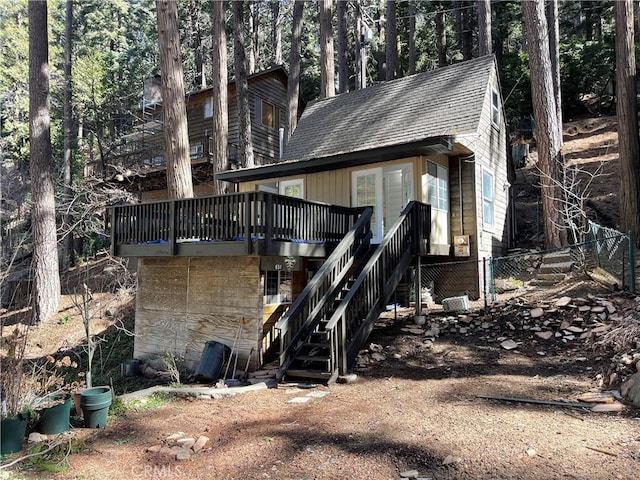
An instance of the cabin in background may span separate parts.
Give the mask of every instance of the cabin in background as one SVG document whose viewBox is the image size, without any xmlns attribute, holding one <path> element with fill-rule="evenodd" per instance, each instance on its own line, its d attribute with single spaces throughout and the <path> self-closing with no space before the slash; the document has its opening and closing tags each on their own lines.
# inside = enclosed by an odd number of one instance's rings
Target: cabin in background
<svg viewBox="0 0 640 480">
<path fill-rule="evenodd" d="M 158 75 L 144 81 L 142 105 L 129 132 L 123 136 L 106 152 L 102 163 L 98 162 L 88 165 L 84 175 L 97 175 L 111 180 L 126 188 L 140 193 L 143 201 L 166 199 L 166 164 L 164 156 L 164 137 L 163 133 L 161 80 Z M 287 86 L 288 76 L 283 66 L 278 66 L 248 76 L 252 137 L 256 165 L 268 164 L 278 161 L 281 153 L 281 130 L 286 128 L 287 118 Z M 213 124 L 213 88 L 207 88 L 190 92 L 186 96 L 187 119 L 194 192 L 196 196 L 213 194 L 212 182 L 213 178 L 212 151 L 214 138 L 212 134 Z M 239 124 L 235 80 L 228 83 L 228 115 L 229 127 L 228 154 L 229 168 L 238 168 L 238 152 Z M 299 112 L 304 111 L 305 103 L 301 97 L 299 103 Z"/>
</svg>

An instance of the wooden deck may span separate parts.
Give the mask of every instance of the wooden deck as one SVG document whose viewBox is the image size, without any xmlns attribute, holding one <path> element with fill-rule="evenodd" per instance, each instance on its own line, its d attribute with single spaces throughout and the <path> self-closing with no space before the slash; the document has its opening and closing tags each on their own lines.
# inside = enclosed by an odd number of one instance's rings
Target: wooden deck
<svg viewBox="0 0 640 480">
<path fill-rule="evenodd" d="M 112 254 L 125 257 L 206 256 L 270 255 L 289 256 L 326 257 L 350 229 L 362 212 L 362 208 L 350 208 L 308 201 L 265 192 L 251 192 L 225 195 L 117 206 L 110 207 L 111 245 Z"/>
</svg>

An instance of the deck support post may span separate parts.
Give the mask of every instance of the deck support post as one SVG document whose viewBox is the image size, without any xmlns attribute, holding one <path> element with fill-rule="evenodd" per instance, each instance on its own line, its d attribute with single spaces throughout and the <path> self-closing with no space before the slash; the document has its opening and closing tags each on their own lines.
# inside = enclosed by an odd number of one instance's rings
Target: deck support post
<svg viewBox="0 0 640 480">
<path fill-rule="evenodd" d="M 421 286 L 421 256 L 417 254 L 416 259 L 415 287 L 415 315 L 417 316 L 422 315 L 422 309 Z"/>
</svg>

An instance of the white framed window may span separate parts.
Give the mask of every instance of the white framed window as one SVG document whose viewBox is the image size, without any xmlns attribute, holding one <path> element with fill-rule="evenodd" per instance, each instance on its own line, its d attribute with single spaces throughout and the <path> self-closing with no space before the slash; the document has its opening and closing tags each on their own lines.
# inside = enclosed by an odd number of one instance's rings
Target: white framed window
<svg viewBox="0 0 640 480">
<path fill-rule="evenodd" d="M 206 100 L 206 101 L 204 105 L 204 118 L 212 118 L 213 116 L 213 98 L 211 97 Z"/>
<path fill-rule="evenodd" d="M 484 169 L 482 171 L 482 189 L 483 221 L 483 226 L 485 229 L 492 230 L 494 226 L 495 192 L 495 182 L 494 175 L 490 172 Z"/>
<path fill-rule="evenodd" d="M 434 209 L 440 210 L 445 212 L 449 212 L 449 193 L 448 168 L 434 162 L 426 161 L 426 169 L 427 173 L 423 177 L 422 181 L 427 203 Z"/>
<path fill-rule="evenodd" d="M 264 304 L 271 304 L 290 303 L 292 300 L 292 272 L 287 270 L 269 270 L 265 272 L 264 291 Z"/>
<path fill-rule="evenodd" d="M 491 93 L 492 97 L 491 114 L 491 119 L 492 123 L 496 128 L 500 129 L 501 121 L 501 112 L 500 97 L 499 93 L 496 89 L 492 88 Z"/>
<path fill-rule="evenodd" d="M 283 181 L 279 182 L 278 186 L 278 190 L 279 194 L 302 199 L 304 198 L 304 183 L 302 178 L 296 179 Z"/>
</svg>

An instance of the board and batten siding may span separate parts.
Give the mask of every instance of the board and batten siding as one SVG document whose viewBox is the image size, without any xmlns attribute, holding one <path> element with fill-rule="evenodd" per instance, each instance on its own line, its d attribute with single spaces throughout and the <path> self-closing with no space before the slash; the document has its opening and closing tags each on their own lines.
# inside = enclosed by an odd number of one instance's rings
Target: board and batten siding
<svg viewBox="0 0 640 480">
<path fill-rule="evenodd" d="M 188 369 L 195 372 L 206 342 L 212 340 L 232 346 L 242 319 L 244 323 L 240 340 L 238 365 L 244 366 L 251 351 L 250 369 L 259 368 L 262 336 L 262 288 L 260 270 L 260 258 L 255 256 L 240 257 L 140 258 L 138 265 L 138 289 L 136 297 L 136 311 L 134 357 L 141 359 L 161 357 L 167 353 L 183 358 Z"/>
</svg>

